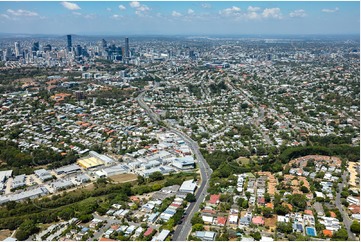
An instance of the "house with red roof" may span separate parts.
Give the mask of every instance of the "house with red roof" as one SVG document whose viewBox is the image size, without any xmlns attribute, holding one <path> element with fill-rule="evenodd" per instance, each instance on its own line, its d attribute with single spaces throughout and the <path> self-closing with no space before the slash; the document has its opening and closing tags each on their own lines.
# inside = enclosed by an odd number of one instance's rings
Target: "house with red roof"
<svg viewBox="0 0 361 242">
<path fill-rule="evenodd" d="M 225 226 L 227 221 L 227 218 L 225 217 L 218 216 L 215 222 L 215 225 L 221 226 Z"/>
<path fill-rule="evenodd" d="M 101 241 L 117 241 L 112 239 L 111 239 L 103 237 L 102 237 L 98 240 Z"/>
<path fill-rule="evenodd" d="M 258 197 L 257 201 L 258 203 L 258 205 L 265 205 L 265 198 L 263 197 Z"/>
<path fill-rule="evenodd" d="M 323 232 L 324 236 L 328 237 L 332 237 L 332 233 L 333 234 L 331 230 L 324 229 L 322 232 Z"/>
<path fill-rule="evenodd" d="M 136 196 L 132 196 L 131 195 L 130 200 L 134 202 L 139 202 L 140 201 L 138 197 Z"/>
<path fill-rule="evenodd" d="M 218 205 L 220 201 L 220 194 L 213 194 L 209 196 L 211 197 L 210 198 L 208 203 L 212 205 Z"/>
<path fill-rule="evenodd" d="M 265 206 L 269 208 L 274 209 L 274 205 L 271 201 L 269 204 L 268 202 Z"/>
<path fill-rule="evenodd" d="M 311 210 L 304 210 L 304 214 L 312 215 L 313 217 L 313 211 Z"/>
<path fill-rule="evenodd" d="M 263 217 L 261 216 L 257 216 L 252 218 L 252 223 L 256 225 L 264 225 L 265 222 Z"/>
<path fill-rule="evenodd" d="M 154 228 L 149 228 L 145 231 L 144 236 L 148 236 L 152 234 L 154 230 L 152 229 Z"/>
</svg>

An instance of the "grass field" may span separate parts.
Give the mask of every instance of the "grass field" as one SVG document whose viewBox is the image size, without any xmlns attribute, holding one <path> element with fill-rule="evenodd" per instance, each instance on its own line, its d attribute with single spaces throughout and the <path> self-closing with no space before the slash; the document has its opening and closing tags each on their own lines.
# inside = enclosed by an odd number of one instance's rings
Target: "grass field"
<svg viewBox="0 0 361 242">
<path fill-rule="evenodd" d="M 241 165 L 245 165 L 249 164 L 250 159 L 246 157 L 239 157 L 237 160 L 237 162 Z"/>
<path fill-rule="evenodd" d="M 121 174 L 108 177 L 113 181 L 119 183 L 123 183 L 128 182 L 135 181 L 137 180 L 137 176 L 138 175 L 129 173 L 127 174 Z"/>
</svg>

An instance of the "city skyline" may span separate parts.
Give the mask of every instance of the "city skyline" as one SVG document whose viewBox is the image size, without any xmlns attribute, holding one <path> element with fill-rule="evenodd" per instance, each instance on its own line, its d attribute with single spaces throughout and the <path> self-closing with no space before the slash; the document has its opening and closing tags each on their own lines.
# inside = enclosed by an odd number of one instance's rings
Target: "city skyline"
<svg viewBox="0 0 361 242">
<path fill-rule="evenodd" d="M 64 34 L 99 35 L 103 34 L 114 35 L 172 35 L 177 34 L 204 35 L 208 34 L 221 35 L 263 34 L 267 35 L 278 34 L 359 34 L 360 26 L 360 2 L 342 2 L 338 1 L 322 2 L 215 2 L 172 2 L 124 1 L 122 2 L 0 2 L 0 27 L 3 33 L 44 34 Z"/>
</svg>

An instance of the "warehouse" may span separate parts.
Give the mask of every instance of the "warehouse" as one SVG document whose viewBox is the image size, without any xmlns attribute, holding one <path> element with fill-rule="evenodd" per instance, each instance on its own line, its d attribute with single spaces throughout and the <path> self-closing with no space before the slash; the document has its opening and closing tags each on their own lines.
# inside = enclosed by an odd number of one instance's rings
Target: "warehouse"
<svg viewBox="0 0 361 242">
<path fill-rule="evenodd" d="M 125 165 L 123 165 L 119 164 L 111 167 L 104 168 L 102 171 L 105 173 L 107 177 L 114 175 L 128 173 L 129 171 L 129 167 Z"/>
<path fill-rule="evenodd" d="M 34 172 L 37 177 L 44 182 L 44 181 L 52 179 L 52 176 L 49 171 L 48 171 L 44 169 L 38 169 L 40 170 L 35 170 Z"/>
<path fill-rule="evenodd" d="M 57 175 L 64 174 L 69 174 L 74 173 L 78 171 L 80 171 L 80 167 L 78 165 L 74 164 L 71 165 L 62 167 L 61 167 L 55 170 L 55 171 Z"/>
<path fill-rule="evenodd" d="M 101 160 L 94 157 L 84 157 L 86 158 L 82 158 L 77 161 L 77 164 L 82 167 L 86 169 L 87 169 L 99 166 L 104 165 L 104 162 Z"/>
<path fill-rule="evenodd" d="M 189 169 L 193 169 L 195 166 L 195 162 L 192 156 L 184 156 L 186 157 L 176 158 L 175 158 L 172 164 L 175 167 L 182 170 Z"/>
<path fill-rule="evenodd" d="M 190 193 L 192 193 L 193 194 L 197 186 L 195 182 L 192 180 L 187 180 L 189 181 L 184 181 L 181 186 L 179 190 L 179 192 Z"/>
</svg>

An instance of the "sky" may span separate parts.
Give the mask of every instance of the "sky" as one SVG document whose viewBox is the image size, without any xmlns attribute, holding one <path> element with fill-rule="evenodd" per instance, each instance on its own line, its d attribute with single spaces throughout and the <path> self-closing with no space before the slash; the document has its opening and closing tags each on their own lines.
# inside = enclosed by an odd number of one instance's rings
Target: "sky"
<svg viewBox="0 0 361 242">
<path fill-rule="evenodd" d="M 296 1 L 205 1 L 110 1 L 95 2 L 77 1 L 69 2 L 55 1 L 47 2 L 39 1 L 0 2 L 0 33 L 50 34 L 70 34 L 93 35 L 97 34 L 132 35 L 204 35 L 281 34 L 360 34 L 360 1 L 349 2 L 343 1 L 300 2 Z"/>
</svg>

